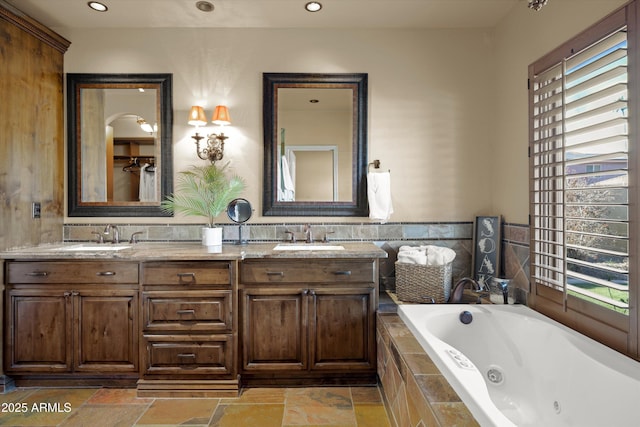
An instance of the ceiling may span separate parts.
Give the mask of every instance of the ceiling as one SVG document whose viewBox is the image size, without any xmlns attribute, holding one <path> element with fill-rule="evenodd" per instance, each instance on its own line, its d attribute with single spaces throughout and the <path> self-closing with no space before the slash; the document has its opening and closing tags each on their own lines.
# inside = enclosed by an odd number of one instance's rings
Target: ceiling
<svg viewBox="0 0 640 427">
<path fill-rule="evenodd" d="M 199 11 L 195 6 L 197 0 L 101 0 L 110 9 L 106 12 L 96 12 L 87 7 L 87 0 L 6 0 L 11 4 L 28 15 L 53 29 L 70 28 L 243 28 L 474 28 L 493 27 L 515 6 L 526 8 L 527 0 L 320 0 L 323 5 L 322 11 L 314 13 L 305 12 L 304 6 L 308 0 L 209 0 L 216 8 L 208 13 Z"/>
</svg>

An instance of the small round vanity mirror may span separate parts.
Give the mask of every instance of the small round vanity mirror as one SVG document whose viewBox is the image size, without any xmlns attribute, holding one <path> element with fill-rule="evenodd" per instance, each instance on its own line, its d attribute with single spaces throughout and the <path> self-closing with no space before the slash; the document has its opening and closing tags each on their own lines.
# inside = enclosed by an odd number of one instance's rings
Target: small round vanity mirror
<svg viewBox="0 0 640 427">
<path fill-rule="evenodd" d="M 252 212 L 252 207 L 249 201 L 243 198 L 238 198 L 233 200 L 228 204 L 227 209 L 227 214 L 230 220 L 234 222 L 239 224 L 238 235 L 238 240 L 237 244 L 246 244 L 247 242 L 245 238 L 244 240 L 242 234 L 243 229 L 242 225 L 251 218 Z"/>
</svg>

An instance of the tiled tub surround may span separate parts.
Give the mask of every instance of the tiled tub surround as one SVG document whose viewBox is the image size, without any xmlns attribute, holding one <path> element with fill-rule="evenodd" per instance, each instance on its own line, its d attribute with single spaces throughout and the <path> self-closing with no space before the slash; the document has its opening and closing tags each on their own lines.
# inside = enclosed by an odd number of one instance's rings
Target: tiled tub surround
<svg viewBox="0 0 640 427">
<path fill-rule="evenodd" d="M 454 279 L 470 275 L 473 244 L 473 222 L 443 222 L 393 223 L 379 224 L 366 222 L 360 223 L 310 222 L 315 238 L 321 241 L 327 233 L 330 241 L 373 241 L 389 253 L 389 257 L 380 263 L 381 287 L 395 291 L 395 262 L 398 248 L 403 245 L 420 245 L 431 244 L 449 247 L 457 253 L 453 268 Z M 501 276 L 511 278 L 510 290 L 512 298 L 519 303 L 526 303 L 526 298 L 529 291 L 528 272 L 529 268 L 529 225 L 506 223 L 502 223 L 502 269 Z M 134 232 L 142 232 L 138 237 L 141 241 L 177 241 L 194 242 L 200 240 L 202 226 L 189 224 L 117 224 L 123 241 L 127 241 Z M 284 231 L 295 231 L 301 240 L 304 236 L 304 228 L 307 223 L 278 223 L 268 224 L 248 223 L 242 226 L 242 237 L 250 243 L 277 242 L 284 241 L 287 235 Z M 106 223 L 99 224 L 66 224 L 64 228 L 63 241 L 68 242 L 79 242 L 95 240 L 95 235 L 91 232 L 104 232 Z M 223 224 L 223 243 L 231 244 L 238 241 L 239 226 L 235 224 Z"/>
<path fill-rule="evenodd" d="M 479 425 L 465 405 L 397 314 L 393 313 L 379 313 L 377 319 L 377 352 L 378 374 L 382 388 L 384 402 L 391 422 L 395 427 L 454 426 L 462 427 Z"/>
</svg>

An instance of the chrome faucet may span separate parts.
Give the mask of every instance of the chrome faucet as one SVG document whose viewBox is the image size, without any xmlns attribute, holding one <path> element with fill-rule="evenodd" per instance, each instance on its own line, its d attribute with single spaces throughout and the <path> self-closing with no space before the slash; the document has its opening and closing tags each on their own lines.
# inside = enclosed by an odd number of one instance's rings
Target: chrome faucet
<svg viewBox="0 0 640 427">
<path fill-rule="evenodd" d="M 304 228 L 305 236 L 307 244 L 308 243 L 313 243 L 313 235 L 312 230 L 310 224 L 306 224 Z"/>
<path fill-rule="evenodd" d="M 483 288 L 477 281 L 473 279 L 468 277 L 464 277 L 457 282 L 452 288 L 451 294 L 448 303 L 461 303 L 464 289 L 467 284 L 471 284 L 473 291 L 477 293 L 477 304 L 481 303 L 481 298 L 484 296 L 488 296 L 489 294 L 488 290 Z"/>
<path fill-rule="evenodd" d="M 494 277 L 493 279 L 492 277 L 493 282 L 497 284 L 498 287 L 501 291 L 503 296 L 503 300 L 504 304 L 508 304 L 508 296 L 509 292 L 508 287 L 510 280 L 511 279 L 502 278 L 498 278 Z"/>
<path fill-rule="evenodd" d="M 115 244 L 119 243 L 119 231 L 116 225 L 109 224 L 105 227 L 104 234 L 105 235 L 109 236 L 112 230 L 113 232 L 113 236 L 111 240 L 111 243 Z"/>
</svg>

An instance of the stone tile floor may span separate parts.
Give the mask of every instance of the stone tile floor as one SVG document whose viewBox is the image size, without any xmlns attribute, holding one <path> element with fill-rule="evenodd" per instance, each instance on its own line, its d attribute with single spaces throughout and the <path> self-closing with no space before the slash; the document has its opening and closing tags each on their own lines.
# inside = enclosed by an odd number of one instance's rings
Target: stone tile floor
<svg viewBox="0 0 640 427">
<path fill-rule="evenodd" d="M 328 426 L 337 427 L 389 427 L 390 423 L 378 387 L 306 387 L 302 388 L 246 388 L 238 398 L 137 398 L 135 389 L 88 388 L 61 388 L 49 389 L 19 388 L 5 394 L 0 394 L 0 426 L 84 426 L 88 427 L 171 426 L 260 427 Z"/>
</svg>

